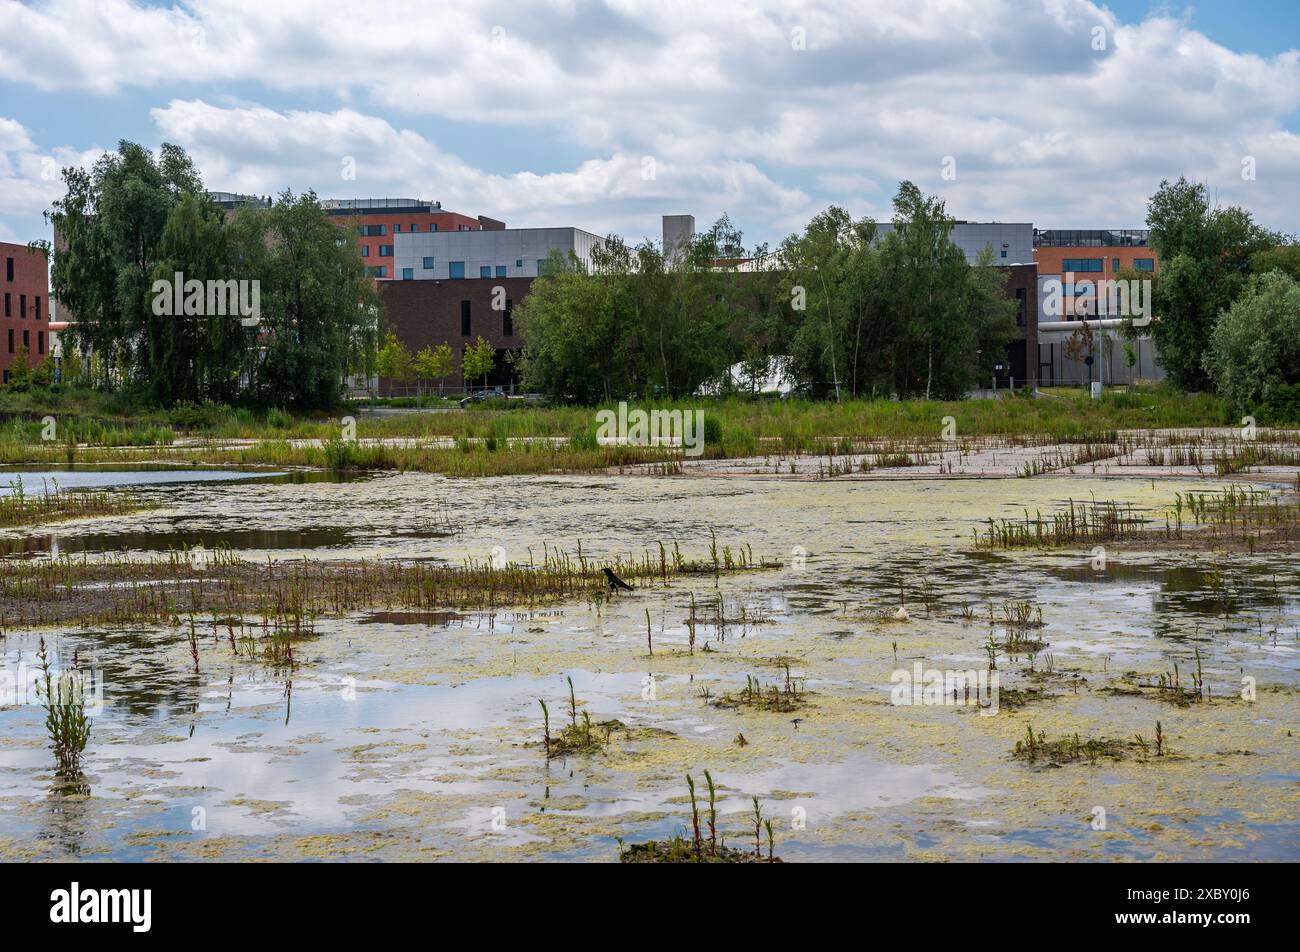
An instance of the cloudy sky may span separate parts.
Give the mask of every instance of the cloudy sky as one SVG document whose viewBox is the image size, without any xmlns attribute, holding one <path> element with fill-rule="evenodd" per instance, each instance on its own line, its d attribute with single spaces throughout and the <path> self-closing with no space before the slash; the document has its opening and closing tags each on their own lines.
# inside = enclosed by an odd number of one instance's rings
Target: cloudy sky
<svg viewBox="0 0 1300 952">
<path fill-rule="evenodd" d="M 571 225 L 638 238 L 657 235 L 663 213 L 692 213 L 702 225 L 727 211 L 751 241 L 776 242 L 830 203 L 886 219 L 897 182 L 906 178 L 947 199 L 950 214 L 970 220 L 1031 221 L 1040 227 L 1142 227 L 1147 199 L 1162 178 L 1195 177 L 1224 203 L 1246 205 L 1263 223 L 1300 233 L 1300 5 L 1294 0 L 1207 0 L 1194 6 L 1133 0 L 785 0 L 605 0 L 393 0 L 382 4 L 265 0 L 200 0 L 171 4 L 126 0 L 0 0 L 0 241 L 49 237 L 41 214 L 60 193 L 59 167 L 90 162 L 120 139 L 181 144 L 194 156 L 210 189 L 265 193 L 314 188 L 321 197 L 415 197 L 441 201 L 446 209 L 501 218 L 513 226 Z"/>
</svg>

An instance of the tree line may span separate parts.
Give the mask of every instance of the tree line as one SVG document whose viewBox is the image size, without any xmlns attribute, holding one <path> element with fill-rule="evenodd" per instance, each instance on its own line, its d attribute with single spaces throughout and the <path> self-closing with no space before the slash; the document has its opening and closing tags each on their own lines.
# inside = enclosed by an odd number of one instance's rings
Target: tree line
<svg viewBox="0 0 1300 952">
<path fill-rule="evenodd" d="M 1216 390 L 1238 413 L 1259 410 L 1274 421 L 1300 423 L 1300 247 L 1294 238 L 1258 225 L 1249 211 L 1236 206 L 1212 207 L 1205 185 L 1180 178 L 1175 182 L 1163 181 L 1148 203 L 1149 240 L 1160 261 L 1154 280 L 1152 336 L 1157 346 L 1157 359 L 1174 385 L 1185 390 Z"/>
<path fill-rule="evenodd" d="M 165 143 L 157 154 L 125 140 L 88 169 L 64 169 L 65 194 L 48 214 L 57 240 L 41 249 L 51 258 L 51 289 L 71 327 L 60 333 L 66 380 L 73 368 L 94 387 L 123 390 L 142 401 L 163 406 L 204 401 L 260 407 L 315 408 L 337 404 L 346 374 L 371 374 L 378 342 L 378 299 L 349 234 L 332 221 L 311 192 L 296 196 L 286 190 L 270 208 L 246 207 L 228 216 L 209 197 L 189 156 L 180 147 Z M 225 307 L 237 286 L 241 305 L 255 304 L 256 315 Z M 176 283 L 174 296 L 162 289 Z"/>
<path fill-rule="evenodd" d="M 953 221 L 942 202 L 904 181 L 894 200 L 894 228 L 878 239 L 875 223 L 832 206 L 771 252 L 762 246 L 746 254 L 741 234 L 725 216 L 683 248 L 669 252 L 649 240 L 632 247 L 614 234 L 593 252 L 591 266 L 553 256 L 515 314 L 525 344 L 517 362 L 525 386 L 560 400 L 593 403 L 633 397 L 674 398 L 694 394 L 704 385 L 736 386 L 730 368 L 741 365 L 741 382 L 762 380 L 777 361 L 800 389 L 815 397 L 959 397 L 989 375 L 1016 335 L 1016 303 L 1005 298 L 1006 274 L 992 265 L 991 250 L 973 267 L 951 239 Z"/>
</svg>

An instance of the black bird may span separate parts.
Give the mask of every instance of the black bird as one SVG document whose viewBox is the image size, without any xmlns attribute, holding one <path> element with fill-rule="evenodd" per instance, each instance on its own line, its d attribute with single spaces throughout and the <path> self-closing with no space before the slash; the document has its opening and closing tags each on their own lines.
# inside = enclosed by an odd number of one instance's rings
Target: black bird
<svg viewBox="0 0 1300 952">
<path fill-rule="evenodd" d="M 610 569 L 607 566 L 603 571 L 611 591 L 621 590 L 632 591 L 632 587 L 625 582 Z"/>
</svg>

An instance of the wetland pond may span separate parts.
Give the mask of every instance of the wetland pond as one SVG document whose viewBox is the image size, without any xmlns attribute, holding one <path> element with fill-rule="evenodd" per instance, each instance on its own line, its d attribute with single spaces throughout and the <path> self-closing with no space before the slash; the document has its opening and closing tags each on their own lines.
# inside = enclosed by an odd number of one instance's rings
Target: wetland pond
<svg viewBox="0 0 1300 952">
<path fill-rule="evenodd" d="M 186 625 L 5 629 L 0 645 L 10 692 L 0 710 L 0 854 L 6 859 L 618 860 L 620 846 L 679 834 L 691 824 L 686 776 L 709 770 L 718 787 L 718 834 L 737 847 L 753 848 L 752 796 L 774 825 L 776 854 L 785 860 L 1293 860 L 1300 858 L 1300 585 L 1294 556 L 1131 549 L 992 552 L 975 548 L 971 532 L 987 521 L 1096 497 L 1160 512 L 1188 480 L 1071 478 L 862 482 L 588 476 L 452 480 L 425 474 L 382 474 L 347 480 L 273 472 L 21 473 L 27 493 L 54 477 L 66 488 L 128 486 L 153 509 L 3 532 L 9 542 L 26 537 L 24 559 L 228 546 L 247 560 L 393 560 L 451 563 L 495 558 L 525 564 L 556 547 L 597 562 L 678 545 L 687 557 L 707 557 L 712 541 L 782 563 L 760 571 L 670 578 L 598 601 L 489 612 L 374 609 L 318 619 L 290 669 L 271 667 L 204 634 L 196 674 Z M 57 670 L 76 661 L 99 685 L 80 792 L 58 789 L 41 704 L 25 695 L 42 635 Z M 897 688 L 915 673 L 985 671 L 995 657 L 1000 705 Z M 547 702 L 552 734 L 571 723 L 617 724 L 598 750 L 547 757 L 539 699 Z M 1068 741 L 1113 740 L 1124 756 L 1017 757 L 1024 738 Z M 763 687 L 798 684 L 797 704 L 766 707 L 738 702 L 754 677 Z M 1042 620 L 1018 646 L 1005 619 L 1015 604 Z M 1165 688 L 1197 676 L 1209 699 L 1183 704 Z"/>
</svg>

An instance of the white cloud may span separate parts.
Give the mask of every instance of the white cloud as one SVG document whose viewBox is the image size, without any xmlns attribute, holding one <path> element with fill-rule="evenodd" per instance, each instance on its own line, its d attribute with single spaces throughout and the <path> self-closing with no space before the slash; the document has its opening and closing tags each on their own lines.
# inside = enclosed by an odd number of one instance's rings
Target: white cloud
<svg viewBox="0 0 1300 952">
<path fill-rule="evenodd" d="M 1171 16 L 1127 25 L 1090 0 L 893 0 L 858 5 L 832 0 L 730 0 L 688 5 L 653 0 L 447 3 L 395 0 L 376 18 L 325 0 L 280 5 L 259 0 L 197 0 L 169 9 L 126 0 L 51 0 L 33 7 L 0 0 L 0 78 L 75 95 L 109 96 L 128 86 L 158 91 L 169 103 L 152 113 L 161 133 L 193 149 L 212 186 L 268 192 L 289 185 L 338 195 L 341 157 L 358 158 L 353 194 L 418 194 L 520 224 L 563 220 L 593 228 L 655 233 L 661 211 L 691 211 L 704 220 L 725 208 L 751 230 L 790 229 L 830 200 L 849 202 L 853 212 L 886 211 L 894 183 L 905 177 L 944 195 L 957 216 L 1082 226 L 1139 226 L 1158 179 L 1185 174 L 1208 181 L 1223 200 L 1247 203 L 1263 220 L 1294 226 L 1300 180 L 1295 135 L 1286 128 L 1300 109 L 1300 51 L 1267 58 L 1227 50 Z M 564 171 L 482 174 L 480 166 L 502 167 L 516 140 L 536 136 L 582 155 Z M 425 132 L 430 121 L 478 124 L 504 131 L 492 163 Z M 1246 154 L 1257 157 L 1258 179 L 1243 182 L 1239 165 Z M 334 95 L 338 103 L 296 111 L 285 104 Z M 656 161 L 657 179 L 643 182 L 639 163 L 648 154 Z M 946 155 L 956 160 L 955 182 L 939 175 Z M 225 98 L 235 83 L 246 102 Z"/>
</svg>

